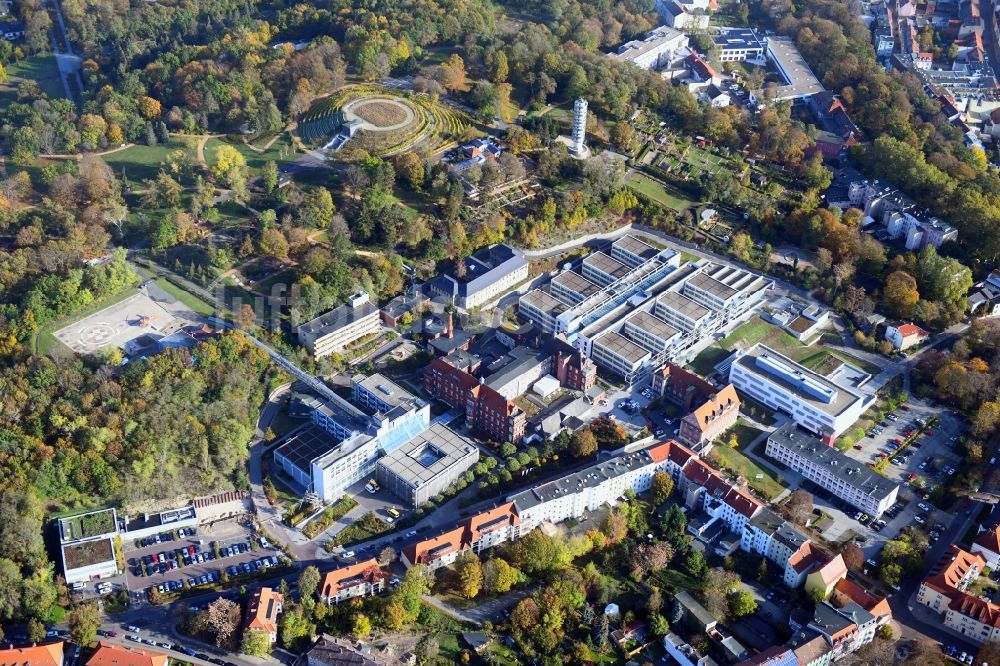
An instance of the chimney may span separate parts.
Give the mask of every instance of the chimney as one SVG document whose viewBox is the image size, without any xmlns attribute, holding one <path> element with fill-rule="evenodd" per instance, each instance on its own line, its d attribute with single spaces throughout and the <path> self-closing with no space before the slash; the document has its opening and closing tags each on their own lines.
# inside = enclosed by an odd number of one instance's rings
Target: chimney
<svg viewBox="0 0 1000 666">
<path fill-rule="evenodd" d="M 450 310 L 448 314 L 447 333 L 447 338 L 452 339 L 454 334 L 453 321 L 453 315 Z"/>
</svg>

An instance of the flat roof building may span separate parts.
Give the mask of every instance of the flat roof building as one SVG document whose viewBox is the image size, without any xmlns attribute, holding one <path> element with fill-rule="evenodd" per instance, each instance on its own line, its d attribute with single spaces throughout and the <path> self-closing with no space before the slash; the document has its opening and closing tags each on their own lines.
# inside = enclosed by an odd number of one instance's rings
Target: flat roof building
<svg viewBox="0 0 1000 666">
<path fill-rule="evenodd" d="M 722 28 L 716 36 L 714 42 L 718 52 L 720 61 L 725 62 L 760 61 L 764 59 L 764 46 L 754 30 L 746 28 Z"/>
<path fill-rule="evenodd" d="M 659 250 L 642 240 L 632 235 L 626 235 L 612 243 L 610 253 L 611 257 L 633 268 L 653 259 L 659 254 Z"/>
<path fill-rule="evenodd" d="M 624 62 L 629 62 L 644 69 L 657 70 L 675 60 L 680 51 L 688 46 L 689 40 L 685 34 L 668 26 L 661 26 L 649 32 L 640 40 L 633 40 L 623 44 L 614 54 L 609 54 L 610 58 Z"/>
<path fill-rule="evenodd" d="M 601 287 L 584 277 L 580 273 L 570 270 L 563 271 L 550 281 L 550 294 L 570 306 L 575 305 L 587 299 L 601 291 Z"/>
<path fill-rule="evenodd" d="M 799 429 L 793 424 L 787 424 L 767 437 L 766 454 L 860 510 L 872 516 L 878 516 L 894 504 L 897 498 L 899 485 L 873 471 L 867 465 L 858 462 L 827 445 L 820 439 Z"/>
<path fill-rule="evenodd" d="M 784 86 L 767 87 L 765 91 L 774 101 L 804 99 L 825 90 L 790 37 L 770 36 L 767 40 L 767 56 L 771 60 L 788 83 Z"/>
<path fill-rule="evenodd" d="M 534 289 L 521 296 L 518 303 L 518 314 L 524 319 L 538 327 L 546 334 L 552 334 L 559 331 L 558 317 L 569 310 L 570 306 L 565 302 L 540 289 Z"/>
<path fill-rule="evenodd" d="M 692 333 L 708 322 L 712 311 L 695 301 L 675 291 L 671 291 L 661 295 L 657 300 L 653 311 L 657 316 L 677 328 L 687 333 Z"/>
<path fill-rule="evenodd" d="M 591 348 L 591 357 L 599 365 L 622 377 L 629 378 L 640 370 L 644 362 L 648 361 L 652 355 L 650 351 L 642 347 L 620 334 L 613 331 L 608 331 L 593 340 Z"/>
<path fill-rule="evenodd" d="M 296 329 L 299 343 L 306 347 L 316 360 L 340 351 L 360 338 L 377 333 L 381 327 L 378 307 L 370 302 L 368 292 L 359 292 L 349 297 L 347 303 L 301 325 Z"/>
<path fill-rule="evenodd" d="M 376 477 L 381 484 L 402 500 L 417 508 L 435 495 L 440 494 L 479 460 L 479 450 L 475 443 L 441 424 L 435 424 L 404 444 L 392 453 L 380 459 L 376 467 Z"/>
<path fill-rule="evenodd" d="M 597 251 L 584 258 L 582 264 L 582 273 L 584 277 L 603 287 L 613 283 L 625 277 L 630 272 L 630 268 L 626 265 L 603 252 Z"/>
<path fill-rule="evenodd" d="M 738 355 L 730 366 L 729 380 L 739 391 L 763 403 L 770 408 L 779 410 L 789 415 L 795 423 L 826 439 L 830 443 L 854 424 L 874 401 L 874 397 L 834 383 L 826 377 L 808 369 L 765 345 L 758 344 Z"/>
<path fill-rule="evenodd" d="M 666 352 L 674 341 L 680 336 L 680 332 L 673 326 L 647 312 L 640 310 L 629 317 L 625 322 L 622 328 L 623 334 L 637 344 L 653 353 L 660 354 Z"/>
</svg>

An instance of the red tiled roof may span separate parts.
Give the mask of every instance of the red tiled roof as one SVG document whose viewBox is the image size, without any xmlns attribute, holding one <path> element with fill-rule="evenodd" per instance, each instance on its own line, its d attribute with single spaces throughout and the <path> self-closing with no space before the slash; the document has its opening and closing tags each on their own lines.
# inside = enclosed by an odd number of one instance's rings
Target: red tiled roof
<svg viewBox="0 0 1000 666">
<path fill-rule="evenodd" d="M 950 609 L 960 614 L 973 619 L 981 623 L 994 628 L 1000 628 L 1000 607 L 990 602 L 966 593 L 960 592 L 953 597 L 949 605 Z"/>
<path fill-rule="evenodd" d="M 98 648 L 86 663 L 86 666 L 168 666 L 168 655 L 161 653 L 128 648 L 110 643 L 100 642 Z M 32 662 L 32 666 L 36 664 Z"/>
<path fill-rule="evenodd" d="M 810 541 L 805 541 L 796 552 L 789 557 L 789 563 L 798 574 L 808 570 L 816 561 L 816 556 Z"/>
<path fill-rule="evenodd" d="M 244 625 L 245 629 L 265 631 L 271 635 L 277 631 L 278 616 L 283 599 L 281 594 L 268 587 L 263 587 L 256 591 L 250 600 Z"/>
<path fill-rule="evenodd" d="M 891 609 L 886 599 L 875 596 L 856 583 L 845 577 L 838 581 L 834 587 L 835 593 L 835 597 L 839 594 L 869 611 L 874 616 L 879 617 L 885 615 L 892 617 Z"/>
<path fill-rule="evenodd" d="M 61 666 L 63 662 L 63 652 L 64 644 L 61 640 L 57 642 L 27 647 L 0 649 L 0 666 L 22 666 L 26 664 L 33 666 Z"/>
<path fill-rule="evenodd" d="M 918 336 L 925 337 L 929 334 L 918 326 L 912 323 L 903 323 L 895 325 L 895 327 L 903 337 Z"/>
<path fill-rule="evenodd" d="M 372 558 L 368 560 L 327 572 L 321 586 L 321 597 L 334 597 L 340 589 L 354 586 L 363 582 L 373 582 L 385 577 L 376 560 Z"/>
<path fill-rule="evenodd" d="M 735 487 L 731 487 L 724 497 L 724 501 L 735 510 L 746 517 L 751 519 L 762 506 L 761 503 L 740 489 Z"/>
<path fill-rule="evenodd" d="M 728 384 L 715 395 L 711 397 L 704 403 L 692 412 L 696 426 L 703 432 L 708 429 L 714 420 L 724 412 L 739 408 L 741 404 L 733 384 Z"/>
<path fill-rule="evenodd" d="M 473 543 L 477 541 L 483 536 L 490 533 L 504 526 L 520 524 L 520 518 L 514 502 L 508 502 L 491 509 L 480 513 L 463 520 L 459 524 L 468 530 L 463 538 L 469 543 Z"/>
<path fill-rule="evenodd" d="M 446 555 L 460 550 L 466 545 L 465 536 L 466 530 L 465 526 L 459 526 L 440 535 L 408 546 L 403 549 L 403 553 L 412 564 L 423 564 Z"/>
<path fill-rule="evenodd" d="M 980 555 L 967 552 L 952 543 L 931 570 L 930 574 L 925 578 L 923 582 L 946 593 L 948 589 L 957 589 L 967 573 L 973 566 L 977 566 L 980 571 L 986 566 L 986 562 Z"/>
<path fill-rule="evenodd" d="M 975 543 L 992 552 L 1000 554 L 1000 526 L 997 526 L 982 533 L 975 539 Z"/>
</svg>

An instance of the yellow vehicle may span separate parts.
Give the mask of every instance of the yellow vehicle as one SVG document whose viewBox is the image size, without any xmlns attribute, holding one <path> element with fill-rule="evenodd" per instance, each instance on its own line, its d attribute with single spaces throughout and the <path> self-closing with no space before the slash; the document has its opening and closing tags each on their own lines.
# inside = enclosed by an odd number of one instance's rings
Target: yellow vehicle
<svg viewBox="0 0 1000 666">
<path fill-rule="evenodd" d="M 400 513 L 397 509 L 393 507 L 389 507 L 386 511 L 388 515 L 395 519 L 399 518 L 401 514 Z"/>
</svg>

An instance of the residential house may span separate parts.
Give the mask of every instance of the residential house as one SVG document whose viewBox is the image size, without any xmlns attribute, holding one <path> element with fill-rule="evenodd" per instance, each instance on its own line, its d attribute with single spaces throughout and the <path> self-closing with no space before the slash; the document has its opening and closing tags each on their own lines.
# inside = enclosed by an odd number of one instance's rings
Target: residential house
<svg viewBox="0 0 1000 666">
<path fill-rule="evenodd" d="M 981 644 L 994 640 L 1000 640 L 1000 606 L 965 591 L 980 574 L 987 564 L 981 553 L 968 553 L 955 545 L 951 545 L 921 583 L 917 596 L 918 602 L 941 614 L 945 626 L 975 642 Z"/>
<path fill-rule="evenodd" d="M 321 601 L 329 605 L 338 604 L 342 601 L 357 597 L 375 596 L 384 590 L 386 576 L 374 558 L 333 570 L 326 573 L 321 583 L 319 596 Z"/>
<path fill-rule="evenodd" d="M 794 652 L 790 647 L 782 645 L 773 645 L 754 656 L 739 662 L 739 666 L 799 666 L 798 660 Z"/>
<path fill-rule="evenodd" d="M 385 666 L 385 662 L 372 657 L 364 646 L 356 647 L 343 639 L 322 635 L 313 647 L 299 657 L 295 662 L 295 666 Z"/>
<path fill-rule="evenodd" d="M 993 270 L 984 281 L 974 285 L 967 299 L 968 309 L 970 314 L 982 317 L 993 317 L 1000 316 L 1000 270 Z"/>
<path fill-rule="evenodd" d="M 152 652 L 145 648 L 135 648 L 99 641 L 96 649 L 86 662 L 86 666 L 167 666 L 169 662 L 169 655 L 158 652 Z M 35 662 L 31 661 L 31 666 L 35 666 Z"/>
<path fill-rule="evenodd" d="M 931 335 L 915 324 L 908 322 L 893 322 L 886 325 L 885 337 L 897 351 L 904 351 L 925 341 Z"/>
<path fill-rule="evenodd" d="M 716 627 L 718 623 L 712 614 L 694 598 L 691 594 L 686 591 L 681 591 L 675 595 L 675 601 L 683 609 L 684 617 L 690 630 L 699 633 L 707 633 Z"/>
<path fill-rule="evenodd" d="M 64 666 L 64 641 L 57 642 L 38 644 L 26 647 L 16 647 L 10 646 L 6 648 L 0 647 L 0 666 Z"/>
<path fill-rule="evenodd" d="M 282 611 L 283 603 L 283 595 L 268 587 L 262 587 L 254 592 L 249 601 L 243 625 L 244 631 L 259 631 L 266 634 L 272 644 L 277 640 L 278 617 Z"/>
<path fill-rule="evenodd" d="M 837 583 L 847 576 L 847 568 L 842 556 L 838 554 L 828 561 L 820 565 L 806 576 L 805 589 L 807 593 L 826 599 L 831 595 Z"/>
</svg>

